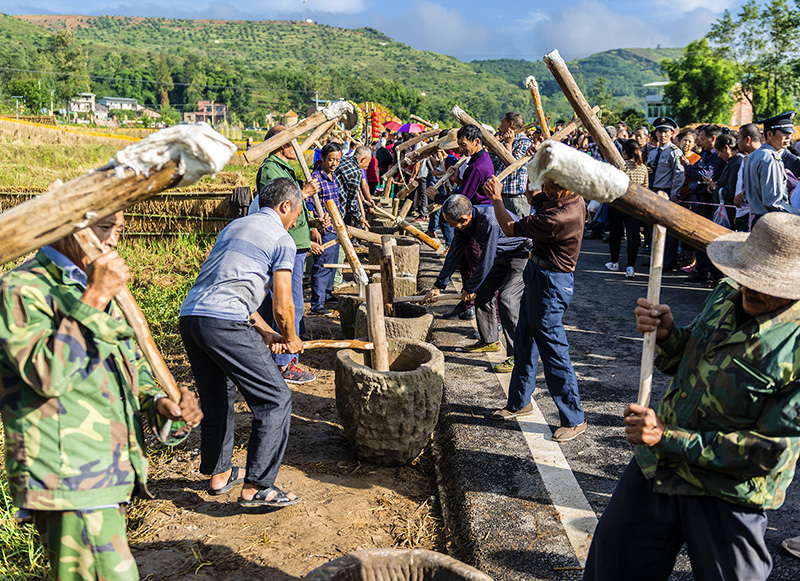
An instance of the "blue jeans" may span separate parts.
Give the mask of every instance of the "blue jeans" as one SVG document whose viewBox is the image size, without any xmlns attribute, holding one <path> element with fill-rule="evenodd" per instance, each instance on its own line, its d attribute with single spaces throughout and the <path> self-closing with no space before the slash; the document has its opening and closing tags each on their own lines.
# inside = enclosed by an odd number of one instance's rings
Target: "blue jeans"
<svg viewBox="0 0 800 581">
<path fill-rule="evenodd" d="M 429 219 L 428 232 L 433 232 L 435 233 L 437 226 L 440 227 L 445 241 L 445 246 L 449 247 L 452 243 L 454 236 L 454 228 L 447 223 L 440 209 L 430 214 Z"/>
<path fill-rule="evenodd" d="M 653 480 L 645 479 L 634 458 L 622 474 L 612 497 L 597 525 L 586 564 L 583 581 L 628 580 L 665 581 L 669 578 L 681 547 L 685 542 L 695 579 L 715 581 L 766 580 L 772 568 L 772 560 L 764 540 L 767 518 L 763 510 L 738 506 L 712 496 L 691 496 L 667 494 L 653 491 Z"/>
<path fill-rule="evenodd" d="M 306 251 L 297 251 L 295 261 L 292 272 L 292 295 L 295 315 L 294 319 L 295 327 L 295 331 L 299 336 L 302 332 L 303 322 L 304 305 L 303 298 L 303 277 L 304 265 L 307 253 Z M 272 308 L 273 308 L 272 291 L 269 291 L 258 311 L 267 324 L 271 326 L 274 330 L 279 331 L 275 326 Z M 293 362 L 299 361 L 299 354 L 290 354 L 273 354 L 273 358 L 275 362 L 280 368 L 289 365 Z"/>
<path fill-rule="evenodd" d="M 585 417 L 581 407 L 576 375 L 570 361 L 568 341 L 562 320 L 563 315 L 573 299 L 574 274 L 546 270 L 529 260 L 523 273 L 525 286 L 515 335 L 514 348 L 515 363 L 510 382 L 507 409 L 511 411 L 519 411 L 530 403 L 535 388 L 538 362 L 541 355 L 547 386 L 558 408 L 562 426 L 570 427 L 584 423 Z"/>
<path fill-rule="evenodd" d="M 201 473 L 214 475 L 231 469 L 234 444 L 234 403 L 237 387 L 252 411 L 253 417 L 249 434 L 245 481 L 266 488 L 273 485 L 283 457 L 288 439 L 292 402 L 292 394 L 272 358 L 271 353 L 250 322 L 221 320 L 207 317 L 185 316 L 180 318 L 180 331 L 195 381 L 202 411 L 204 415 L 201 425 Z"/>
<path fill-rule="evenodd" d="M 313 260 L 313 265 L 311 271 L 311 309 L 322 309 L 326 300 L 331 296 L 336 269 L 326 268 L 323 265 L 327 263 L 334 263 L 338 260 L 340 244 L 335 244 L 331 247 L 326 249 L 319 255 L 314 255 Z M 337 238 L 336 233 L 326 231 L 322 236 L 321 245 Z"/>
</svg>

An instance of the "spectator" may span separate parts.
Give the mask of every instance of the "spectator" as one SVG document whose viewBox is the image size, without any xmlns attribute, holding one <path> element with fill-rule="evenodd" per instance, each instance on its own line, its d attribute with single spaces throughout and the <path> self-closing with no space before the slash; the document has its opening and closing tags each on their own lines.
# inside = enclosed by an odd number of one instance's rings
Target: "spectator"
<svg viewBox="0 0 800 581">
<path fill-rule="evenodd" d="M 681 150 L 671 142 L 673 136 L 677 127 L 677 123 L 669 117 L 659 117 L 654 122 L 657 147 L 652 150 L 648 159 L 649 189 L 656 191 L 664 191 L 668 194 L 671 201 L 677 202 L 684 182 L 684 167 L 680 162 Z M 678 241 L 673 237 L 668 235 L 665 242 L 664 271 L 669 272 L 675 269 L 676 265 Z"/>
<path fill-rule="evenodd" d="M 608 210 L 608 220 L 610 225 L 609 246 L 611 261 L 605 264 L 606 269 L 613 271 L 619 271 L 619 258 L 623 228 L 627 239 L 627 249 L 626 278 L 633 278 L 635 274 L 635 265 L 640 243 L 640 230 L 642 223 L 634 217 L 624 213 L 609 205 Z M 631 139 L 624 142 L 623 147 L 623 157 L 625 161 L 624 171 L 630 178 L 632 184 L 637 184 L 647 187 L 648 177 L 647 167 L 642 158 L 641 149 L 637 141 Z"/>
<path fill-rule="evenodd" d="M 750 231 L 750 213 L 749 206 L 744 197 L 744 171 L 751 154 L 760 148 L 762 144 L 762 137 L 761 132 L 757 125 L 751 123 L 745 125 L 740 128 L 737 140 L 738 149 L 745 157 L 740 167 L 737 178 L 736 193 L 734 197 L 734 203 L 736 210 L 734 229 L 737 231 L 746 232 Z"/>
<path fill-rule="evenodd" d="M 522 115 L 516 112 L 507 112 L 500 122 L 498 134 L 496 135 L 515 160 L 524 156 L 533 143 L 521 131 L 524 125 L 524 121 Z M 509 211 L 520 217 L 530 215 L 530 206 L 527 201 L 526 195 L 527 181 L 527 167 L 523 166 L 504 179 L 502 193 L 505 204 Z M 505 168 L 505 164 L 493 154 L 491 156 L 495 173 L 499 175 Z"/>
</svg>

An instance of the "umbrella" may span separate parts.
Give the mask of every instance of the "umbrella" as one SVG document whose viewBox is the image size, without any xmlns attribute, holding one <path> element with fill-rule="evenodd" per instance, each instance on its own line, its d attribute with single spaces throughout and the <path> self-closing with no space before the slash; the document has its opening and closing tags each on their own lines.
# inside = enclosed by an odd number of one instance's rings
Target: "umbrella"
<svg viewBox="0 0 800 581">
<path fill-rule="evenodd" d="M 413 133 L 422 133 L 425 129 L 420 124 L 414 123 L 406 123 L 398 128 L 396 131 L 398 132 Z"/>
<path fill-rule="evenodd" d="M 396 132 L 401 126 L 401 124 L 395 121 L 391 120 L 384 123 L 383 126 L 387 129 L 393 132 Z"/>
</svg>

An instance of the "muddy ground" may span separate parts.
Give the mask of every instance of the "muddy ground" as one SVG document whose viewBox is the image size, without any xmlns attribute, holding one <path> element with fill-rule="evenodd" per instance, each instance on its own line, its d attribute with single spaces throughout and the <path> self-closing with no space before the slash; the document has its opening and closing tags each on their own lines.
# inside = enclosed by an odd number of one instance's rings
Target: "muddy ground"
<svg viewBox="0 0 800 581">
<path fill-rule="evenodd" d="M 287 452 L 275 485 L 302 496 L 303 502 L 280 510 L 241 508 L 237 503 L 241 486 L 222 496 L 212 496 L 207 491 L 208 479 L 199 473 L 199 434 L 193 433 L 189 442 L 177 450 L 159 446 L 151 461 L 151 489 L 157 500 L 136 503 L 132 511 L 129 537 L 142 579 L 173 579 L 280 580 L 297 579 L 329 560 L 358 549 L 385 547 L 443 549 L 442 528 L 430 448 L 411 466 L 392 468 L 360 463 L 347 442 L 335 408 L 333 360 L 335 351 L 317 349 L 302 355 L 301 366 L 317 375 L 317 381 L 293 387 L 292 423 Z M 237 402 L 235 465 L 244 467 L 250 415 L 245 401 Z M 338 317 L 306 317 L 309 338 L 342 338 Z M 176 376 L 189 378 L 185 364 L 173 366 Z"/>
</svg>

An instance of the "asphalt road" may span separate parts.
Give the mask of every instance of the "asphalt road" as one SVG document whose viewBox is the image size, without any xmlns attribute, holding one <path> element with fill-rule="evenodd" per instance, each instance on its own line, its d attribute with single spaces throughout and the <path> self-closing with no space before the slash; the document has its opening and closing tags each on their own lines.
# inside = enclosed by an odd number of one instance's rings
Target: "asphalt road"
<svg viewBox="0 0 800 581">
<path fill-rule="evenodd" d="M 456 347 L 472 343 L 473 322 L 436 320 L 432 341 L 445 353 L 447 368 L 441 418 L 435 440 L 443 512 L 449 531 L 450 553 L 499 580 L 580 579 L 581 571 L 557 568 L 579 567 L 591 537 L 595 516 L 600 517 L 623 469 L 632 457 L 632 447 L 625 442 L 620 414 L 637 397 L 642 340 L 635 327 L 632 311 L 638 297 L 647 295 L 647 257 L 641 256 L 635 279 L 626 279 L 623 272 L 610 273 L 603 266 L 609 259 L 607 243 L 586 240 L 576 272 L 574 302 L 565 317 L 571 355 L 589 425 L 588 432 L 571 442 L 558 445 L 548 439 L 559 423 L 557 411 L 545 387 L 541 368 L 534 398 L 543 418 L 497 425 L 484 416 L 505 404 L 505 392 L 490 364 L 502 360 L 502 354 L 470 355 L 454 351 Z M 781 510 L 769 512 L 768 546 L 775 562 L 771 580 L 795 580 L 800 578 L 800 561 L 784 552 L 779 543 L 786 537 L 800 535 L 800 492 L 794 483 Z M 672 307 L 678 324 L 687 324 L 696 315 L 709 291 L 682 282 L 686 275 L 665 274 L 661 300 Z M 421 289 L 437 273 L 441 262 L 425 251 L 420 274 Z M 683 553 L 677 560 L 673 580 L 693 579 L 688 558 Z M 657 373 L 654 380 L 653 403 L 658 402 L 670 378 Z M 452 305 L 442 305 L 433 308 L 436 313 L 446 312 Z"/>
</svg>

